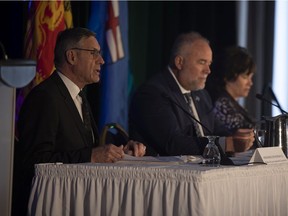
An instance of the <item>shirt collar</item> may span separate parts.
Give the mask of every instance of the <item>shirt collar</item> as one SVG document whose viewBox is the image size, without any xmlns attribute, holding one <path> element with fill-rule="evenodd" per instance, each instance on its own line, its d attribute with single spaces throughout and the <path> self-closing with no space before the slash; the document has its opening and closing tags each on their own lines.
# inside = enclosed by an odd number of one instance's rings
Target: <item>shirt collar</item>
<svg viewBox="0 0 288 216">
<path fill-rule="evenodd" d="M 178 81 L 175 75 L 169 65 L 168 68 L 168 69 L 171 74 L 179 87 L 182 93 L 183 94 L 187 93 L 191 93 L 191 91 L 187 90 L 181 86 L 181 85 Z"/>
<path fill-rule="evenodd" d="M 67 77 L 63 74 L 61 72 L 57 71 L 58 74 L 63 81 L 69 92 L 73 100 L 76 98 L 81 89 Z"/>
</svg>

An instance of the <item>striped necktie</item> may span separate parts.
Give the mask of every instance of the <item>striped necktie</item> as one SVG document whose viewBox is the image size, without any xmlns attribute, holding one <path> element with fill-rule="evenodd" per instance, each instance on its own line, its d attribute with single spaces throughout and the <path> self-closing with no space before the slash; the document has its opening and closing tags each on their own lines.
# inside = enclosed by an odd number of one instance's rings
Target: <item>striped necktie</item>
<svg viewBox="0 0 288 216">
<path fill-rule="evenodd" d="M 182 94 L 184 95 L 187 105 L 188 105 L 190 114 L 195 118 L 196 118 L 194 114 L 191 106 L 192 104 L 192 100 L 191 93 L 186 93 Z M 199 125 L 193 118 L 193 123 L 196 133 L 197 137 L 202 137 L 201 131 L 200 130 Z"/>
<path fill-rule="evenodd" d="M 82 106 L 81 104 L 82 110 L 83 123 L 85 127 L 85 128 L 89 135 L 89 139 L 92 139 L 92 143 L 94 139 L 93 134 L 91 122 L 91 116 L 88 101 L 86 97 L 84 92 L 81 90 L 79 93 L 79 95 L 82 99 Z"/>
</svg>

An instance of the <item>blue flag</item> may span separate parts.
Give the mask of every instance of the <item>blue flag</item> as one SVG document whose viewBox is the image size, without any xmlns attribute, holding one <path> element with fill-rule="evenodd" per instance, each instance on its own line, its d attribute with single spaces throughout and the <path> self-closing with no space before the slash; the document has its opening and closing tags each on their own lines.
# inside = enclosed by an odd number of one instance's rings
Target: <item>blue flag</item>
<svg viewBox="0 0 288 216">
<path fill-rule="evenodd" d="M 114 122 L 120 124 L 124 129 L 128 130 L 128 103 L 129 93 L 128 89 L 129 67 L 128 33 L 128 5 L 126 1 L 93 1 L 91 4 L 91 14 L 88 25 L 88 28 L 96 33 L 96 36 L 102 50 L 105 63 L 102 67 L 101 71 L 100 86 L 100 117 L 99 128 L 101 129 L 105 124 Z"/>
</svg>

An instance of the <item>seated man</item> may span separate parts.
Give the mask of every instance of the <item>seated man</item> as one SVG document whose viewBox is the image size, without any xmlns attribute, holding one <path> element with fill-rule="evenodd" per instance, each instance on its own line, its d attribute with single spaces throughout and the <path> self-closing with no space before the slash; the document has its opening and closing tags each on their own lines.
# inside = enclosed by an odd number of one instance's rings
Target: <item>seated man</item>
<svg viewBox="0 0 288 216">
<path fill-rule="evenodd" d="M 129 116 L 129 128 L 131 138 L 136 139 L 147 145 L 147 154 L 156 155 L 201 155 L 208 140 L 202 136 L 209 135 L 222 135 L 221 129 L 214 120 L 213 108 L 210 96 L 204 89 L 207 77 L 211 73 L 210 68 L 212 61 L 212 51 L 209 44 L 209 41 L 196 32 L 189 33 L 180 35 L 176 40 L 172 49 L 169 64 L 165 71 L 156 75 L 138 90 L 132 99 Z M 249 145 L 253 143 L 254 137 L 252 130 L 242 138 L 249 140 Z M 197 123 L 199 120 L 201 124 Z"/>
<path fill-rule="evenodd" d="M 85 96 L 83 89 L 87 84 L 96 83 L 100 81 L 100 68 L 105 63 L 100 53 L 101 48 L 93 32 L 83 28 L 72 28 L 59 33 L 57 39 L 54 54 L 54 62 L 56 69 L 49 77 L 37 86 L 33 88 L 25 100 L 21 109 L 18 122 L 19 142 L 15 147 L 15 163 L 13 197 L 14 201 L 13 210 L 13 215 L 26 215 L 27 206 L 32 178 L 34 174 L 34 165 L 38 163 L 53 163 L 57 162 L 68 163 L 82 163 L 87 162 L 108 163 L 115 162 L 123 158 L 124 153 L 129 153 L 135 156 L 143 156 L 145 153 L 145 146 L 141 143 L 135 142 L 130 140 L 122 145 L 116 146 L 111 143 L 106 145 L 99 145 L 99 138 L 96 124 L 91 114 L 89 105 Z"/>
</svg>

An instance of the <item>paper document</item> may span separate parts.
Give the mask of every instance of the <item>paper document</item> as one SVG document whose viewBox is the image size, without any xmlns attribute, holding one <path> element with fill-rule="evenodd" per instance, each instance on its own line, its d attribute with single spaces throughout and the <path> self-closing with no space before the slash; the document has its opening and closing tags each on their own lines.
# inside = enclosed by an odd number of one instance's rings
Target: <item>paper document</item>
<svg viewBox="0 0 288 216">
<path fill-rule="evenodd" d="M 233 161 L 234 165 L 248 165 L 253 154 L 255 150 L 250 150 L 243 152 L 239 153 L 235 153 L 235 156 L 233 157 L 228 157 Z"/>
<path fill-rule="evenodd" d="M 193 162 L 198 163 L 200 160 L 201 162 L 200 156 L 155 156 L 157 157 L 150 156 L 136 157 L 125 154 L 124 158 L 116 163 L 129 163 L 129 162 L 133 163 L 137 163 L 156 164 L 182 164 L 191 162 L 192 164 Z"/>
</svg>

